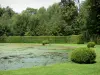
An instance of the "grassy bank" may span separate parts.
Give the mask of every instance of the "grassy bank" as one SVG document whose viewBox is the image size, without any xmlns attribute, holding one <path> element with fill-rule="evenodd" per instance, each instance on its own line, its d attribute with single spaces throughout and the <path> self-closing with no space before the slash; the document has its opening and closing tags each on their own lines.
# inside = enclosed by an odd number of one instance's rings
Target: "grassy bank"
<svg viewBox="0 0 100 75">
<path fill-rule="evenodd" d="M 92 64 L 77 64 L 70 62 L 69 62 L 62 64 L 57 64 L 50 66 L 37 67 L 22 69 L 17 70 L 5 71 L 0 71 L 0 75 L 100 75 L 100 52 L 99 48 L 100 50 L 100 45 L 97 45 L 95 49 L 97 54 L 97 57 L 96 62 L 98 63 Z M 59 44 L 57 45 L 56 43 L 56 46 L 63 46 L 61 45 L 65 46 L 69 46 L 74 47 L 72 46 L 76 47 L 87 46 L 85 45 L 70 44 L 66 44 L 68 45 L 64 44 Z"/>
</svg>

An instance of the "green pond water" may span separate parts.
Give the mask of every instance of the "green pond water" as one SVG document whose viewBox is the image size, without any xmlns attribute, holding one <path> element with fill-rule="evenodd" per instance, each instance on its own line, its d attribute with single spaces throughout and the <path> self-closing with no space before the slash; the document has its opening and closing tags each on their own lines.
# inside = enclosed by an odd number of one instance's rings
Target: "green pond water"
<svg viewBox="0 0 100 75">
<path fill-rule="evenodd" d="M 68 60 L 68 54 L 69 52 L 66 47 L 58 45 L 49 45 L 43 46 L 40 44 L 23 44 L 25 43 L 20 44 L 16 44 L 8 43 L 10 44 L 4 43 L 0 43 L 0 70 L 13 70 L 23 68 L 30 68 L 36 66 L 46 66 L 58 63 L 66 63 Z"/>
</svg>

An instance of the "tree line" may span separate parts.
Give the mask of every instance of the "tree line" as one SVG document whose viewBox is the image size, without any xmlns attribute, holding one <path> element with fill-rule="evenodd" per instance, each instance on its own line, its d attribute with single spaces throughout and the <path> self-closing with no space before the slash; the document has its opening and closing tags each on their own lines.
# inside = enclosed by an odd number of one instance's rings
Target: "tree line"
<svg viewBox="0 0 100 75">
<path fill-rule="evenodd" d="M 88 36 L 89 33 L 89 36 L 95 35 L 99 35 L 100 33 L 100 14 L 99 10 L 100 6 L 100 1 L 98 0 L 86 0 L 85 2 L 81 3 L 80 8 L 78 13 L 78 8 L 73 0 L 61 0 L 61 2 L 57 3 L 54 4 L 50 6 L 46 9 L 47 8 L 42 7 L 38 9 L 32 8 L 26 8 L 26 10 L 24 10 L 19 14 L 14 11 L 9 7 L 4 8 L 0 6 L 0 36 L 4 35 L 11 36 L 64 36 L 76 34 L 75 35 L 81 34 L 85 34 L 85 36 Z"/>
</svg>

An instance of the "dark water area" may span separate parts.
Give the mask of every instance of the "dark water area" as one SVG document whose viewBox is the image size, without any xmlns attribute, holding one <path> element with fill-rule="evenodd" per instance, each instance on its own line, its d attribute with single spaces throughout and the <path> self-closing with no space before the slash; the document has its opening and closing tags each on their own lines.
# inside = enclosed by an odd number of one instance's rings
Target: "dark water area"
<svg viewBox="0 0 100 75">
<path fill-rule="evenodd" d="M 52 50 L 51 48 L 37 47 L 24 47 L 26 48 L 22 47 L 24 48 L 13 48 L 15 49 L 17 50 L 11 50 L 12 49 L 11 47 L 10 50 L 2 51 L 4 50 L 0 51 L 0 70 L 14 70 L 22 68 L 30 68 L 36 66 L 46 66 L 58 63 L 66 63 L 68 60 L 68 52 L 67 52 L 64 50 Z"/>
</svg>

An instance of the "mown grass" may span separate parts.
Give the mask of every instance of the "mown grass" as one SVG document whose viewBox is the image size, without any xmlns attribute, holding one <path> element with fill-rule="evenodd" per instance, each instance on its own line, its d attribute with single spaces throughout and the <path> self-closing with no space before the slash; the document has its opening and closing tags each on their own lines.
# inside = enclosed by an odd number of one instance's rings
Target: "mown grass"
<svg viewBox="0 0 100 75">
<path fill-rule="evenodd" d="M 78 64 L 71 62 L 69 62 L 61 64 L 57 64 L 50 66 L 35 67 L 31 68 L 22 69 L 16 70 L 4 71 L 0 71 L 0 75 L 100 75 L 100 52 L 99 48 L 100 50 L 100 45 L 97 45 L 95 48 L 95 49 L 97 56 L 96 63 L 92 64 Z M 60 44 L 62 45 L 58 44 L 59 45 L 55 44 L 58 46 L 63 46 L 61 45 L 65 46 L 69 46 L 82 47 L 87 46 L 85 45 L 70 44 Z"/>
</svg>

